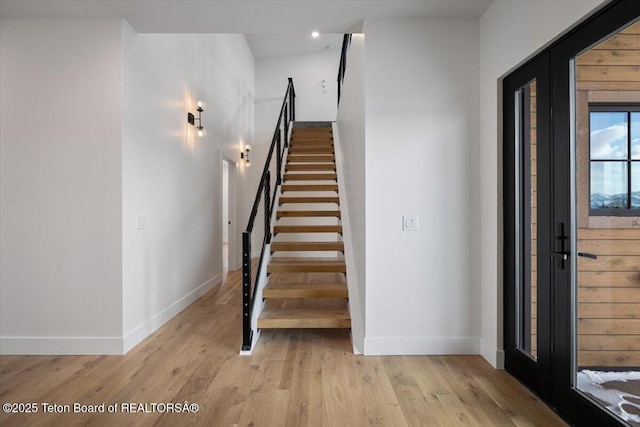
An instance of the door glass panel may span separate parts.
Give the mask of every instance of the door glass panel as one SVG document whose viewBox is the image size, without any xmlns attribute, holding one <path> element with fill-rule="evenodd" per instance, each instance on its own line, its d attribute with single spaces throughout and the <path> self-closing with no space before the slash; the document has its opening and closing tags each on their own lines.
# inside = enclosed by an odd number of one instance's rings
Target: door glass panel
<svg viewBox="0 0 640 427">
<path fill-rule="evenodd" d="M 636 23 L 607 38 L 575 58 L 573 117 L 575 121 L 573 129 L 574 188 L 572 260 L 573 272 L 573 346 L 573 385 L 593 402 L 633 426 L 640 426 L 640 211 L 633 211 L 640 207 L 640 74 L 636 71 L 640 65 L 640 23 Z"/>
<path fill-rule="evenodd" d="M 535 359 L 537 355 L 537 207 L 537 136 L 536 123 L 537 113 L 536 82 L 535 80 L 520 89 L 516 94 L 517 128 L 516 132 L 518 151 L 518 190 L 521 195 L 517 200 L 522 200 L 517 217 L 520 218 L 519 230 L 518 234 L 523 243 L 518 246 L 521 250 L 518 276 L 519 280 L 516 299 L 517 306 L 518 332 L 517 342 L 519 349 Z"/>
<path fill-rule="evenodd" d="M 636 159 L 640 160 L 640 113 L 631 113 L 631 142 L 632 146 L 631 151 L 632 151 L 631 155 L 632 159 Z"/>
<path fill-rule="evenodd" d="M 591 200 L 590 205 L 591 209 L 626 209 L 627 205 L 627 185 L 628 181 L 627 166 L 627 162 L 610 162 L 592 161 L 590 170 L 591 180 Z"/>
<path fill-rule="evenodd" d="M 631 209 L 640 209 L 640 162 L 632 162 L 632 170 L 631 175 L 632 179 L 631 196 Z"/>
</svg>

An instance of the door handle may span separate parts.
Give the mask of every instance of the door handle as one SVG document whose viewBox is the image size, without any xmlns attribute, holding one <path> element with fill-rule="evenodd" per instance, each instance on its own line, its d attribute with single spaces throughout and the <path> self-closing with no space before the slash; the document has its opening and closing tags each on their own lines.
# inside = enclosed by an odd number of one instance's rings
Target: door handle
<svg viewBox="0 0 640 427">
<path fill-rule="evenodd" d="M 594 260 L 598 258 L 598 256 L 594 254 L 582 252 L 578 252 L 577 255 L 581 257 L 585 257 L 587 258 L 594 259 Z"/>
<path fill-rule="evenodd" d="M 550 252 L 551 257 L 554 258 L 557 256 L 562 260 L 565 261 L 569 259 L 569 256 L 570 254 L 566 252 Z"/>
</svg>

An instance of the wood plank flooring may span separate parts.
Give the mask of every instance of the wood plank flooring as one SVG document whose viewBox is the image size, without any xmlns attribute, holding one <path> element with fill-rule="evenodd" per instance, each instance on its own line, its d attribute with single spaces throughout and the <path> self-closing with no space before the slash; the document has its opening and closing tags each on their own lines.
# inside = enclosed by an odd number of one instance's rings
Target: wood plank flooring
<svg viewBox="0 0 640 427">
<path fill-rule="evenodd" d="M 227 280 L 182 312 L 125 356 L 0 356 L 0 403 L 47 402 L 60 405 L 99 404 L 192 402 L 200 405 L 197 413 L 88 413 L 43 414 L 41 406 L 37 414 L 8 414 L 0 411 L 0 426 L 62 426 L 81 425 L 104 426 L 349 426 L 564 426 L 563 421 L 507 373 L 493 369 L 480 356 L 410 356 L 366 357 L 353 354 L 348 330 L 265 330 L 252 356 L 238 357 L 241 342 L 240 305 L 240 277 L 238 271 L 229 273 Z"/>
</svg>

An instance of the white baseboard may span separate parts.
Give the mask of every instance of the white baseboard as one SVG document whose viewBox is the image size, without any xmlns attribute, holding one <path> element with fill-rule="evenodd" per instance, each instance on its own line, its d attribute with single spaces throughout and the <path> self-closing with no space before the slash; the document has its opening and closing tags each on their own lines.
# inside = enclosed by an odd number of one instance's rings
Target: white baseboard
<svg viewBox="0 0 640 427">
<path fill-rule="evenodd" d="M 123 355 L 207 292 L 221 282 L 221 275 L 217 275 L 211 279 L 134 329 L 123 337 L 0 337 L 0 355 Z"/>
<path fill-rule="evenodd" d="M 218 274 L 194 290 L 138 326 L 134 329 L 126 334 L 123 339 L 123 354 L 125 354 L 142 341 L 194 302 L 203 295 L 209 291 L 215 286 L 221 283 L 221 275 Z"/>
<path fill-rule="evenodd" d="M 494 345 L 490 343 L 485 340 L 482 340 L 481 343 L 480 355 L 489 363 L 496 369 L 504 369 L 504 356 L 505 358 L 504 350 L 500 350 Z"/>
<path fill-rule="evenodd" d="M 458 355 L 462 354 L 469 355 L 476 355 L 480 353 L 480 339 L 473 337 L 374 337 L 365 337 L 364 355 Z"/>
<path fill-rule="evenodd" d="M 121 337 L 0 337 L 0 355 L 123 355 L 123 341 Z"/>
</svg>

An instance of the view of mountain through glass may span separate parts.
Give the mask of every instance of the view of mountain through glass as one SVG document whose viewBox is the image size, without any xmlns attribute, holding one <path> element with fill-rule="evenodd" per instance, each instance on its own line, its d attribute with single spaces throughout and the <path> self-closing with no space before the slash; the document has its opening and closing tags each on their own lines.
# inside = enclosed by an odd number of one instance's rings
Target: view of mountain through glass
<svg viewBox="0 0 640 427">
<path fill-rule="evenodd" d="M 640 208 L 640 118 L 640 113 L 627 111 L 591 111 L 590 116 L 590 209 L 629 209 Z"/>
</svg>

